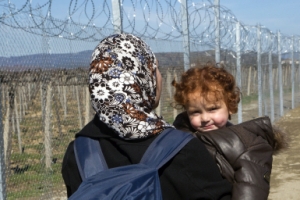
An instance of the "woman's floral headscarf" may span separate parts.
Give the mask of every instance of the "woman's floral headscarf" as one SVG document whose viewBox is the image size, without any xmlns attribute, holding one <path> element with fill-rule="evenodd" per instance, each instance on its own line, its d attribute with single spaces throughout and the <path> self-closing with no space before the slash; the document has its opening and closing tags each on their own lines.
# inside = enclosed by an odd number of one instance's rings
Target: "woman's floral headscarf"
<svg viewBox="0 0 300 200">
<path fill-rule="evenodd" d="M 145 42 L 133 35 L 129 34 L 117 34 L 108 37 L 101 41 L 99 45 L 94 50 L 90 64 L 89 85 L 91 96 L 92 104 L 100 119 L 103 122 L 113 129 L 121 137 L 125 139 L 130 139 L 145 138 L 161 132 L 165 128 L 171 126 L 155 114 L 152 110 L 156 95 L 156 57 Z"/>
</svg>

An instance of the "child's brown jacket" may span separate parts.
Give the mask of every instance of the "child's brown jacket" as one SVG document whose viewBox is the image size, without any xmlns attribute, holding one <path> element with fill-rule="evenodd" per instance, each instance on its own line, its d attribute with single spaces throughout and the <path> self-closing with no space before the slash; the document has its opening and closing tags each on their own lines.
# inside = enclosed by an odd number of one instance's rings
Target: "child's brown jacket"
<svg viewBox="0 0 300 200">
<path fill-rule="evenodd" d="M 271 124 L 269 117 L 263 117 L 255 119 L 236 125 L 231 125 L 227 127 L 207 132 L 195 132 L 191 126 L 186 111 L 177 116 L 174 122 L 174 126 L 179 129 L 193 133 L 197 137 L 205 144 L 210 153 L 218 164 L 222 176 L 228 180 L 233 184 L 232 199 L 236 200 L 240 199 L 247 200 L 265 200 L 268 198 L 270 186 L 270 177 L 272 166 L 272 156 L 274 152 L 280 149 L 284 146 L 283 136 L 281 132 L 275 132 Z"/>
</svg>

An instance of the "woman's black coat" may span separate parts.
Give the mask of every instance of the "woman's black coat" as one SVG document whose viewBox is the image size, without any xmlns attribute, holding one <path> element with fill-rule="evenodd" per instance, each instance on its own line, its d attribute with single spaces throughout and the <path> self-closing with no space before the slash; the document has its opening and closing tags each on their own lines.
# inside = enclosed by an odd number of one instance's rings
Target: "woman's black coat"
<svg viewBox="0 0 300 200">
<path fill-rule="evenodd" d="M 231 199 L 231 185 L 227 180 L 223 180 L 216 164 L 210 155 L 202 142 L 195 138 L 190 141 L 177 155 L 160 169 L 159 172 L 163 198 L 168 200 L 185 199 Z M 93 120 L 80 131 L 76 136 L 83 136 L 97 138 L 99 141 L 109 168 L 138 163 L 146 150 L 155 137 L 142 140 L 125 140 L 120 138 L 113 133 L 113 131 L 100 121 L 97 116 Z M 69 196 L 76 191 L 82 181 L 76 163 L 73 147 L 73 142 L 71 142 L 66 151 L 63 162 L 62 171 L 62 175 L 65 182 L 68 196 Z"/>
</svg>

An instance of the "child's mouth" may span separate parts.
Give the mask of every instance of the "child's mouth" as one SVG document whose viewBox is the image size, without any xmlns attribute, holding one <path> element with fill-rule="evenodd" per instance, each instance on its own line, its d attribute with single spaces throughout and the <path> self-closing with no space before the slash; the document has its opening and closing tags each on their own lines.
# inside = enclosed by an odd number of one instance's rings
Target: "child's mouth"
<svg viewBox="0 0 300 200">
<path fill-rule="evenodd" d="M 207 125 L 209 126 L 204 126 L 203 129 L 206 130 L 213 129 L 214 127 L 214 125 Z"/>
</svg>

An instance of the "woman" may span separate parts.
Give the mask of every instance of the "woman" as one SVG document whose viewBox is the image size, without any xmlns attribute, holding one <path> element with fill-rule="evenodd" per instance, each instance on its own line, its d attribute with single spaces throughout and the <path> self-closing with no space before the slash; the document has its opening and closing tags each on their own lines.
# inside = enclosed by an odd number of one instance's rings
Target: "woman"
<svg viewBox="0 0 300 200">
<path fill-rule="evenodd" d="M 162 117 L 157 116 L 153 110 L 158 104 L 160 96 L 162 83 L 155 56 L 146 43 L 134 35 L 128 34 L 116 34 L 103 39 L 93 52 L 92 58 L 90 63 L 89 86 L 93 108 L 96 112 L 94 119 L 79 132 L 75 137 L 82 136 L 96 138 L 98 139 L 108 166 L 110 168 L 138 163 L 149 145 L 162 131 L 173 126 L 164 121 Z M 170 161 L 162 167 L 159 171 L 163 199 L 230 199 L 230 195 L 231 187 L 228 181 L 222 178 L 217 166 L 210 156 L 203 143 L 194 138 Z M 82 181 L 77 168 L 73 147 L 73 141 L 68 146 L 63 162 L 62 173 L 67 189 L 68 196 L 74 193 L 77 189 Z"/>
</svg>

